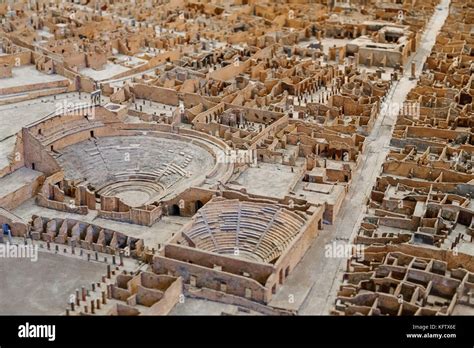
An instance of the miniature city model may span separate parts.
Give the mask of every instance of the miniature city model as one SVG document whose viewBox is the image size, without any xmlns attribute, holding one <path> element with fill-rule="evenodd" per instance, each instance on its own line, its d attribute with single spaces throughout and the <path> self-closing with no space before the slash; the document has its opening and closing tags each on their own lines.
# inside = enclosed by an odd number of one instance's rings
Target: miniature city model
<svg viewBox="0 0 474 348">
<path fill-rule="evenodd" d="M 0 315 L 309 315 L 367 316 L 474 315 L 474 0 L 0 0 L 0 278 Z"/>
</svg>

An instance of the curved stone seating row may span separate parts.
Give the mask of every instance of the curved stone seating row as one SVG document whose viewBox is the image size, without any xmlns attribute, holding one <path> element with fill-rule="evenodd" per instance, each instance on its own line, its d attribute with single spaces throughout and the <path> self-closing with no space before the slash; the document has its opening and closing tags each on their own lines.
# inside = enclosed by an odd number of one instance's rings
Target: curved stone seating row
<svg viewBox="0 0 474 348">
<path fill-rule="evenodd" d="M 215 200 L 200 209 L 194 220 L 193 225 L 185 233 L 188 238 L 192 240 L 196 247 L 203 250 L 240 257 L 262 262 L 271 262 L 278 258 L 288 245 L 301 230 L 305 222 L 303 218 L 287 210 L 275 205 L 249 202 L 242 202 L 238 200 Z"/>
<path fill-rule="evenodd" d="M 197 146 L 190 148 L 188 143 L 159 138 L 140 136 L 126 136 L 124 137 L 110 137 L 88 140 L 60 150 L 61 154 L 57 160 L 66 173 L 67 177 L 73 179 L 85 179 L 95 187 L 100 188 L 115 181 L 125 180 L 136 175 L 148 176 L 147 180 L 160 181 L 167 187 L 183 177 L 187 177 L 193 174 L 198 175 L 202 172 L 202 168 L 211 167 L 214 161 L 213 157 L 205 150 Z"/>
<path fill-rule="evenodd" d="M 141 175 L 137 175 L 136 177 L 132 176 L 127 176 L 128 180 L 120 181 L 114 183 L 105 187 L 98 192 L 100 196 L 114 196 L 122 192 L 127 192 L 132 190 L 137 192 L 141 192 L 145 193 L 150 197 L 156 196 L 164 190 L 162 186 L 152 181 L 153 177 L 147 182 L 147 178 Z"/>
<path fill-rule="evenodd" d="M 131 171 L 115 173 L 114 176 L 116 181 L 117 181 L 140 180 L 153 182 L 157 179 L 157 175 L 156 173 L 140 171 L 131 170 Z"/>
</svg>

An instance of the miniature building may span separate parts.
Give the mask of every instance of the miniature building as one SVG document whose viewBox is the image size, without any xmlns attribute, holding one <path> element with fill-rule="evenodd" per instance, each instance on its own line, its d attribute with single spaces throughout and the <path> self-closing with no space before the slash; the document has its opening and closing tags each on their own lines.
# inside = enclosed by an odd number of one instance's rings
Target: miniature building
<svg viewBox="0 0 474 348">
<path fill-rule="evenodd" d="M 322 208 L 318 207 L 307 212 L 291 211 L 277 205 L 264 204 L 234 199 L 229 200 L 216 198 L 207 203 L 184 229 L 164 247 L 163 251 L 153 259 L 153 268 L 156 273 L 178 275 L 192 287 L 199 287 L 243 297 L 258 302 L 268 303 L 279 285 L 283 284 L 291 269 L 296 265 L 308 246 L 307 242 L 315 237 L 322 225 Z"/>
<path fill-rule="evenodd" d="M 449 315 L 473 313 L 474 198 L 473 148 L 473 0 L 386 1 L 372 0 L 310 1 L 155 1 L 51 2 L 26 0 L 0 6 L 0 223 L 6 231 L 0 242 L 39 247 L 38 265 L 17 273 L 18 263 L 5 267 L 7 275 L 28 289 L 39 286 L 47 294 L 41 297 L 19 288 L 0 293 L 0 314 L 132 315 L 243 314 L 284 315 L 304 314 L 345 315 Z M 30 297 L 13 310 L 8 299 Z M 38 300 L 37 308 L 25 307 Z"/>
</svg>

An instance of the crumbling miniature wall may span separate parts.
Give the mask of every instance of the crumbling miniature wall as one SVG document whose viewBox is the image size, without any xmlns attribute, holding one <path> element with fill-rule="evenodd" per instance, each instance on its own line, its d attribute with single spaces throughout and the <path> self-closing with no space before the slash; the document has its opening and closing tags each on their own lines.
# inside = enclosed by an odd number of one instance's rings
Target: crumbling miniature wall
<svg viewBox="0 0 474 348">
<path fill-rule="evenodd" d="M 101 196 L 101 208 L 98 212 L 98 216 L 103 218 L 126 222 L 147 226 L 151 226 L 160 219 L 163 213 L 161 205 L 149 205 L 139 208 L 128 207 L 125 203 L 121 202 L 119 198 L 115 197 L 109 197 Z M 119 210 L 115 211 L 117 204 L 114 203 L 118 201 Z M 115 202 L 110 205 L 109 202 Z"/>
<path fill-rule="evenodd" d="M 142 272 L 135 276 L 121 274 L 116 277 L 116 285 L 109 285 L 110 298 L 110 302 L 114 303 L 111 309 L 102 308 L 102 312 L 96 309 L 95 314 L 100 314 L 106 311 L 106 315 L 126 315 L 126 308 L 137 310 L 137 315 L 167 315 L 179 301 L 182 296 L 182 279 L 164 275 L 159 275 L 149 272 Z"/>
<path fill-rule="evenodd" d="M 33 215 L 29 234 L 32 239 L 69 245 L 83 249 L 109 253 L 114 255 L 123 252 L 130 256 L 139 258 L 143 256 L 144 250 L 144 245 L 143 240 L 127 236 L 121 233 L 106 229 L 99 226 L 71 219 L 63 219 L 57 218 L 51 219 Z"/>
<path fill-rule="evenodd" d="M 178 93 L 172 90 L 159 87 L 153 87 L 140 84 L 136 84 L 131 88 L 131 92 L 135 95 L 136 98 L 150 100 L 159 103 L 176 106 L 179 105 Z"/>
<path fill-rule="evenodd" d="M 28 224 L 20 218 L 9 211 L 1 207 L 0 208 L 0 224 L 8 224 L 10 227 L 12 236 L 19 237 L 25 236 L 28 232 Z"/>
<path fill-rule="evenodd" d="M 358 260 L 356 255 L 353 260 L 348 262 L 348 271 L 344 276 L 344 282 L 341 286 L 336 303 L 334 314 L 357 315 L 452 315 L 458 301 L 462 299 L 462 303 L 472 307 L 470 292 L 473 286 L 472 281 L 472 264 L 464 262 L 469 255 L 434 252 L 430 249 L 411 246 L 402 247 L 390 246 L 389 248 L 379 247 L 371 247 L 364 249 L 363 260 Z"/>
<path fill-rule="evenodd" d="M 13 210 L 22 204 L 29 199 L 35 196 L 39 190 L 44 180 L 44 176 L 40 175 L 33 179 L 28 183 L 24 183 L 23 186 L 19 187 L 15 190 L 10 191 L 2 197 L 0 197 L 0 206 L 4 208 L 9 210 Z"/>
</svg>

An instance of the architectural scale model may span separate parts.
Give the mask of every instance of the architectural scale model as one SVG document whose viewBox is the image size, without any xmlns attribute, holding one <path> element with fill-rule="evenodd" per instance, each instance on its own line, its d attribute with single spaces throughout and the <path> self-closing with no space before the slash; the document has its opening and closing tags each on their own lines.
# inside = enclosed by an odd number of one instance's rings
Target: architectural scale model
<svg viewBox="0 0 474 348">
<path fill-rule="evenodd" d="M 367 316 L 474 315 L 474 0 L 0 0 L 0 273 L 0 315 L 309 315 Z"/>
</svg>

